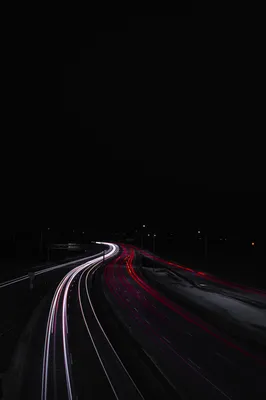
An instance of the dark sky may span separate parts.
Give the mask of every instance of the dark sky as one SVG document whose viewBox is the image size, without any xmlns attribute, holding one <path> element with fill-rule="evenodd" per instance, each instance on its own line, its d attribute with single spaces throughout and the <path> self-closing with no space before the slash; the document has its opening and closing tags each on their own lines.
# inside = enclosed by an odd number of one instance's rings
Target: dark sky
<svg viewBox="0 0 266 400">
<path fill-rule="evenodd" d="M 174 225 L 180 223 L 187 226 L 201 220 L 207 225 L 227 226 L 240 232 L 247 228 L 263 234 L 265 221 L 265 205 L 264 147 L 258 134 L 261 130 L 261 105 L 256 91 L 259 84 L 257 80 L 260 53 L 254 51 L 254 43 L 250 39 L 252 28 L 250 21 L 231 19 L 216 19 L 205 16 L 180 15 L 176 16 L 132 16 L 128 19 L 117 17 L 112 26 L 102 24 L 100 29 L 93 29 L 86 45 L 74 53 L 72 59 L 67 51 L 65 67 L 65 132 L 78 132 L 82 137 L 88 149 L 87 169 L 94 172 L 92 180 L 100 191 L 99 200 L 90 200 L 98 210 L 103 199 L 119 213 L 126 213 L 128 219 L 142 220 L 144 215 L 159 222 L 167 219 Z M 104 175 L 105 183 L 112 176 L 106 190 L 101 189 L 98 179 Z"/>
</svg>

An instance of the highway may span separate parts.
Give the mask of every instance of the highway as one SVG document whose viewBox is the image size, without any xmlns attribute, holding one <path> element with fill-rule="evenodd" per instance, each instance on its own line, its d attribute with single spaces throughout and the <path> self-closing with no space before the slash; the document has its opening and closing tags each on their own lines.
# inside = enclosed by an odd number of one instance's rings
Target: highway
<svg viewBox="0 0 266 400">
<path fill-rule="evenodd" d="M 118 315 L 137 341 L 166 377 L 182 398 L 196 398 L 200 397 L 208 399 L 261 399 L 266 397 L 265 379 L 266 373 L 266 361 L 263 355 L 259 356 L 251 354 L 229 338 L 223 336 L 212 327 L 195 315 L 175 304 L 146 283 L 137 272 L 133 262 L 135 255 L 135 250 L 124 247 L 122 255 L 117 261 L 110 264 L 105 270 L 106 293 Z"/>
<path fill-rule="evenodd" d="M 28 358 L 28 364 L 20 398 L 50 400 L 94 399 L 98 398 L 126 400 L 137 399 L 219 399 L 266 399 L 265 377 L 266 373 L 266 355 L 251 352 L 209 324 L 191 311 L 181 306 L 153 287 L 143 278 L 141 252 L 133 246 L 101 242 L 106 248 L 105 254 L 99 254 L 72 264 L 72 269 L 64 274 L 40 313 L 39 319 L 35 326 Z"/>
<path fill-rule="evenodd" d="M 92 335 L 91 328 L 87 321 L 93 317 L 97 323 L 100 330 L 97 334 L 97 339 L 100 339 L 101 333 L 104 337 L 103 341 L 108 340 L 105 336 L 91 303 L 88 287 L 88 278 L 93 274 L 95 270 L 103 261 L 103 257 L 98 257 L 77 267 L 66 275 L 58 286 L 51 304 L 47 325 L 45 340 L 42 375 L 42 394 L 41 399 L 46 400 L 53 397 L 62 399 L 67 398 L 71 400 L 76 398 L 74 391 L 71 367 L 73 357 L 69 350 L 68 333 L 68 297 L 70 288 L 75 283 L 78 287 L 78 294 L 80 309 L 84 323 L 88 332 L 88 336 L 91 341 L 94 348 L 115 396 L 117 397 L 116 389 L 109 376 L 110 372 L 108 372 L 103 363 L 101 355 Z M 83 301 L 81 295 L 81 289 L 82 281 L 84 286 L 88 304 L 88 311 L 91 315 L 87 316 L 84 310 Z M 105 258 L 107 260 L 118 252 L 118 246 L 110 244 L 109 249 L 106 253 Z"/>
<path fill-rule="evenodd" d="M 227 288 L 233 290 L 240 290 L 244 294 L 254 294 L 259 296 L 266 297 L 266 293 L 265 290 L 250 287 L 240 284 L 234 282 L 230 282 L 205 272 L 193 270 L 193 269 L 186 267 L 174 262 L 170 262 L 159 257 L 149 252 L 138 249 L 135 247 L 141 254 L 150 259 L 163 265 L 176 269 L 177 272 L 182 274 L 187 277 L 193 273 L 193 279 L 204 280 L 212 283 L 223 288 Z"/>
<path fill-rule="evenodd" d="M 59 283 L 68 271 L 83 262 L 88 261 L 103 254 L 95 248 L 98 254 L 73 260 L 57 265 L 42 266 L 34 271 L 34 289 L 30 291 L 30 280 L 28 274 L 23 275 L 7 281 L 0 282 L 0 317 L 0 369 L 0 373 L 6 372 L 12 358 L 12 354 L 19 339 L 29 319 L 37 304 L 53 289 L 57 282 Z"/>
<path fill-rule="evenodd" d="M 79 262 L 95 258 L 95 254 L 94 256 L 85 257 L 78 260 L 69 261 L 69 262 L 41 269 L 34 272 L 34 276 L 36 277 L 45 274 L 62 269 L 63 268 L 70 267 Z M 30 275 L 27 274 L 20 276 L 10 280 L 2 282 L 0 282 L 0 289 L 14 285 L 24 281 L 29 280 L 29 276 Z"/>
</svg>

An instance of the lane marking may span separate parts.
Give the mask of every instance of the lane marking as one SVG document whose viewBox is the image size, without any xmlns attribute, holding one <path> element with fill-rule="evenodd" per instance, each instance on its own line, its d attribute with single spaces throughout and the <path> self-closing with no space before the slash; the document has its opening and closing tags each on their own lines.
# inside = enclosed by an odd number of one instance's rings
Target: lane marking
<svg viewBox="0 0 266 400">
<path fill-rule="evenodd" d="M 143 348 L 142 349 L 146 355 L 152 362 L 159 371 L 169 384 L 174 390 L 175 391 L 178 393 L 177 389 L 174 385 L 164 373 L 152 356 L 150 356 L 148 352 Z"/>
<path fill-rule="evenodd" d="M 104 371 L 106 377 L 117 400 L 119 400 L 119 398 L 113 385 L 106 369 L 103 362 L 99 352 L 92 336 L 92 334 L 87 323 L 87 321 L 85 317 L 84 310 L 82 305 L 81 296 L 81 292 L 80 285 L 82 277 L 85 272 L 85 270 L 84 270 L 81 275 L 79 280 L 78 287 L 78 294 L 80 306 L 81 311 L 86 328 L 89 335 L 95 351 L 101 365 Z"/>
<path fill-rule="evenodd" d="M 43 362 L 42 373 L 41 400 L 47 400 L 48 382 L 49 362 L 51 337 L 54 331 L 55 331 L 58 305 L 62 291 L 64 290 L 62 308 L 62 329 L 63 351 L 65 371 L 68 395 L 68 399 L 72 400 L 73 396 L 72 391 L 70 377 L 70 372 L 68 342 L 66 338 L 66 332 L 68 332 L 68 325 L 67 302 L 68 292 L 71 284 L 79 273 L 88 268 L 101 261 L 102 257 L 101 256 L 77 266 L 66 274 L 57 287 L 51 303 L 47 323 L 45 338 Z M 109 254 L 109 258 L 114 253 L 115 245 L 108 246 L 113 249 Z"/>
<path fill-rule="evenodd" d="M 163 335 L 162 337 L 167 343 L 171 344 L 171 342 L 169 341 L 170 340 L 165 337 Z"/>
<path fill-rule="evenodd" d="M 188 357 L 189 362 L 190 362 L 194 365 L 199 369 L 201 369 L 201 367 L 200 367 L 193 361 L 189 358 Z"/>
<path fill-rule="evenodd" d="M 135 388 L 140 397 L 144 400 L 144 398 L 134 381 L 125 367 L 123 363 L 117 353 L 106 334 L 98 318 L 92 303 L 88 289 L 88 277 L 91 270 L 89 270 L 86 276 L 86 291 L 89 303 L 94 316 L 98 324 L 98 325 L 102 332 L 109 345 L 116 357 L 124 371 L 128 377 Z M 97 265 L 93 267 L 95 270 L 99 268 L 99 265 Z"/>
<path fill-rule="evenodd" d="M 234 365 L 234 363 L 229 359 L 221 354 L 217 352 L 216 351 L 216 355 L 232 365 Z"/>
<path fill-rule="evenodd" d="M 206 377 L 196 368 L 188 362 L 178 353 L 175 350 L 172 346 L 168 345 L 171 350 L 186 364 L 205 380 L 218 391 L 229 400 L 232 400 L 232 398 L 230 397 Z"/>
</svg>

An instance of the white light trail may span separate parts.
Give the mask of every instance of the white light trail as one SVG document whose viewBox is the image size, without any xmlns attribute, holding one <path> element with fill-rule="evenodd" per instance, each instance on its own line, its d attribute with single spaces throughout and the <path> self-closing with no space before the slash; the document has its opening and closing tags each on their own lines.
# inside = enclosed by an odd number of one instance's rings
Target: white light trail
<svg viewBox="0 0 266 400">
<path fill-rule="evenodd" d="M 144 400 L 144 399 L 141 393 L 123 363 L 110 341 L 99 320 L 96 313 L 91 300 L 88 288 L 88 280 L 89 274 L 94 274 L 98 267 L 98 264 L 94 264 L 90 269 L 86 271 L 84 270 L 81 275 L 79 279 L 79 284 L 78 288 L 79 296 L 79 301 L 83 318 L 89 335 L 96 353 L 111 387 L 116 398 L 119 399 L 118 395 L 113 385 L 110 377 L 105 367 L 102 359 L 100 355 L 100 349 L 98 349 L 92 335 L 87 322 L 85 316 L 82 304 L 80 292 L 80 286 L 82 275 L 87 272 L 85 280 L 86 293 L 91 310 L 97 323 L 113 353 L 118 362 L 121 366 L 125 373 L 135 390 L 139 398 Z"/>
<path fill-rule="evenodd" d="M 41 400 L 47 400 L 48 385 L 49 361 L 51 335 L 54 331 L 56 310 L 59 304 L 60 298 L 63 292 L 62 315 L 62 335 L 64 358 L 64 363 L 68 396 L 69 400 L 73 400 L 73 395 L 70 375 L 70 360 L 69 356 L 67 334 L 68 330 L 67 302 L 68 294 L 70 286 L 76 276 L 86 268 L 94 266 L 102 261 L 102 255 L 95 255 L 92 260 L 80 265 L 69 272 L 62 280 L 58 286 L 52 301 L 48 318 L 46 332 L 44 350 L 42 378 L 42 387 Z M 108 243 L 101 243 L 108 246 L 109 250 L 105 254 L 105 259 L 112 257 L 118 252 L 119 246 Z"/>
<path fill-rule="evenodd" d="M 68 262 L 63 264 L 58 265 L 51 267 L 53 266 L 34 272 L 35 277 L 36 276 L 59 269 L 65 267 L 70 266 L 76 263 L 81 262 L 85 260 L 88 260 L 93 259 L 98 256 L 102 255 L 102 251 L 101 253 L 97 253 L 97 254 L 92 256 L 79 259 Z M 0 283 L 0 289 L 5 287 L 8 286 L 18 283 L 27 279 L 29 279 L 29 275 L 28 274 Z"/>
</svg>

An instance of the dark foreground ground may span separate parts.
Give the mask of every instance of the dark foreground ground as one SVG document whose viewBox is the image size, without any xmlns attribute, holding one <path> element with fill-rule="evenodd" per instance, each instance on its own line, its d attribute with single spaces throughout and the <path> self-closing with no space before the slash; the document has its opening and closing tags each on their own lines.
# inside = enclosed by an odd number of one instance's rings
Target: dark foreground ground
<svg viewBox="0 0 266 400">
<path fill-rule="evenodd" d="M 257 368 L 257 392 L 253 377 L 248 385 L 247 378 L 251 376 L 256 367 L 252 360 L 244 357 L 205 333 L 194 324 L 189 323 L 159 301 L 156 296 L 160 293 L 182 307 L 196 319 L 200 316 L 205 323 L 207 322 L 221 329 L 210 316 L 202 314 L 190 304 L 185 303 L 166 288 L 158 285 L 151 274 L 145 275 L 139 268 L 145 259 L 136 257 L 134 267 L 150 286 L 157 290 L 155 298 L 150 290 L 143 289 L 128 273 L 126 266 L 129 250 L 125 250 L 124 256 L 111 268 L 110 287 L 106 285 L 103 274 L 103 268 L 99 269 L 95 275 L 92 287 L 92 300 L 103 327 L 131 375 L 146 399 L 175 398 L 180 394 L 187 398 L 191 383 L 195 389 L 195 394 L 197 385 L 202 385 L 206 398 L 221 398 L 225 397 L 216 385 L 227 393 L 233 392 L 235 399 L 248 399 L 253 395 L 257 398 L 264 398 L 265 390 L 262 377 L 262 369 Z M 30 352 L 33 361 L 31 365 L 40 365 L 39 354 L 34 350 L 43 346 L 43 335 L 46 319 L 42 317 L 32 330 L 25 327 L 36 309 L 46 316 L 53 291 L 67 270 L 63 268 L 36 278 L 33 290 L 30 290 L 28 280 L 0 289 L 1 319 L 0 328 L 0 373 L 5 374 L 10 364 L 17 342 L 30 341 L 34 344 Z M 77 297 L 75 295 L 70 303 L 71 325 L 74 329 L 70 333 L 70 341 L 73 352 L 73 367 L 79 388 L 85 388 L 78 393 L 81 399 L 83 392 L 98 395 L 101 382 L 96 380 L 104 374 L 99 367 L 99 374 L 96 367 L 98 362 L 93 349 L 84 345 L 90 342 L 81 317 Z M 233 280 L 234 273 L 228 268 L 228 264 L 218 264 L 218 257 L 212 257 L 212 263 L 206 263 L 203 259 L 190 257 L 182 254 L 177 258 L 173 251 L 166 257 L 192 267 L 213 273 L 219 271 L 217 265 L 221 265 L 220 275 Z M 108 399 L 110 388 L 102 385 L 102 394 Z M 222 333 L 226 335 L 232 333 L 231 328 Z M 162 370 L 157 367 L 155 360 L 159 360 Z M 173 387 L 169 381 L 170 376 L 170 381 L 176 382 L 178 387 Z M 233 340 L 238 342 L 242 337 L 235 336 Z M 205 375 L 211 378 L 212 384 L 205 379 Z M 233 380 L 238 382 L 238 386 L 234 386 Z M 243 284 L 247 275 L 243 274 Z M 33 338 L 28 338 L 34 331 Z M 26 352 L 22 357 L 27 358 Z M 161 250 L 160 255 L 165 256 Z M 39 377 L 39 371 L 35 370 Z M 29 388 L 29 382 L 25 385 Z"/>
<path fill-rule="evenodd" d="M 1 397 L 1 382 L 10 365 L 15 348 L 28 322 L 35 311 L 49 293 L 52 293 L 60 281 L 69 269 L 69 267 L 64 267 L 35 277 L 34 282 L 33 289 L 30 288 L 30 283 L 28 279 L 15 284 L 0 288 L 0 381 L 0 399 Z M 40 269 L 62 264 L 71 260 L 89 256 L 93 254 L 101 251 L 101 246 L 92 245 L 88 248 L 86 253 L 75 254 L 75 258 L 72 254 L 67 253 L 61 254 L 60 261 L 58 255 L 48 263 L 43 263 L 42 266 L 31 263 L 27 266 L 24 259 L 22 267 L 21 267 L 18 259 L 16 263 L 9 263 L 10 270 L 5 270 L 1 277 L 1 283 L 16 276 L 20 276 L 26 273 L 30 270 L 36 271 Z"/>
</svg>

